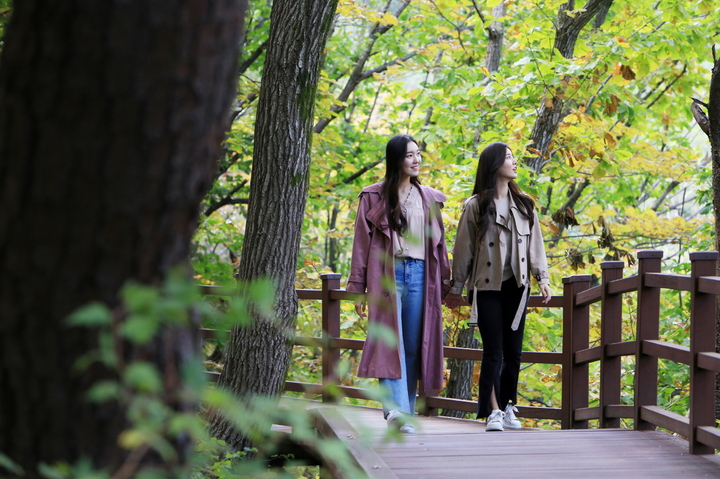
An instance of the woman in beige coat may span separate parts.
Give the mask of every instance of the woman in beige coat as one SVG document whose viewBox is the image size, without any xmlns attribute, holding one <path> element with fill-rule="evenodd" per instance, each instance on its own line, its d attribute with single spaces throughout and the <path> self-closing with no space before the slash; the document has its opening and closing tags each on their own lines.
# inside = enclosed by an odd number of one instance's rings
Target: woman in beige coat
<svg viewBox="0 0 720 479">
<path fill-rule="evenodd" d="M 522 426 L 515 416 L 518 377 L 521 361 L 524 326 L 532 274 L 538 282 L 545 304 L 550 300 L 549 276 L 541 231 L 533 200 L 521 191 L 513 180 L 517 177 L 517 163 L 506 143 L 496 142 L 486 147 L 480 155 L 473 195 L 465 204 L 458 228 L 453 254 L 451 292 L 446 299 L 446 305 L 453 307 L 460 303 L 463 286 L 467 287 L 468 299 L 472 304 L 471 318 L 476 318 L 483 343 L 483 358 L 479 383 L 478 417 L 487 417 L 487 431 L 501 431 L 505 428 L 518 429 Z"/>
</svg>

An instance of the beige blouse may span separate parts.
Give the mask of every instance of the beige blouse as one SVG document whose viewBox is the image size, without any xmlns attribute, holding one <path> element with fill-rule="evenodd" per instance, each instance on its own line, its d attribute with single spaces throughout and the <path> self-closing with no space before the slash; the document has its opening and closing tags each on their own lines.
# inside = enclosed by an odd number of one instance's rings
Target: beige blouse
<svg viewBox="0 0 720 479">
<path fill-rule="evenodd" d="M 503 264 L 503 270 L 502 281 L 505 281 L 513 277 L 512 265 L 511 261 L 513 245 L 511 239 L 511 232 L 513 225 L 513 221 L 511 221 L 509 209 L 510 209 L 509 196 L 504 197 L 506 198 L 498 199 L 494 199 L 497 214 L 501 217 L 507 228 L 500 228 L 499 233 L 499 240 L 501 244 L 506 246 L 506 252 Z"/>
<path fill-rule="evenodd" d="M 406 203 L 401 205 L 407 221 L 407 229 L 403 235 L 397 234 L 393 234 L 393 244 L 396 257 L 409 258 L 423 260 L 425 259 L 425 217 L 421 196 L 417 187 L 413 186 Z"/>
</svg>

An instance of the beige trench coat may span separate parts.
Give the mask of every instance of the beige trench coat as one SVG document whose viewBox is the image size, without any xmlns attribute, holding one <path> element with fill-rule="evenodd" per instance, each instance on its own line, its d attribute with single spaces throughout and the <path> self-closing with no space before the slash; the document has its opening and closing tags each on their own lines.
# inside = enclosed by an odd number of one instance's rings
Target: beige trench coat
<svg viewBox="0 0 720 479">
<path fill-rule="evenodd" d="M 519 210 L 510 194 L 509 217 L 507 221 L 513 221 L 512 229 L 504 218 L 496 213 L 495 222 L 490 222 L 485 235 L 481 241 L 477 241 L 477 226 L 475 222 L 478 210 L 478 200 L 475 195 L 466 201 L 459 223 L 453 252 L 452 281 L 452 292 L 460 295 L 466 286 L 468 295 L 485 290 L 499 291 L 501 287 L 505 258 L 507 253 L 508 245 L 502 242 L 500 233 L 501 229 L 510 230 L 509 240 L 514 244 L 511 249 L 511 265 L 518 287 L 525 286 L 524 299 L 529 293 L 531 282 L 531 274 L 541 284 L 549 284 L 548 268 L 540 225 L 536 212 L 533 210 L 534 226 L 530 228 L 530 222 Z M 517 329 L 526 301 L 521 301 L 512 326 L 513 331 Z M 472 305 L 474 312 L 476 303 Z"/>
</svg>

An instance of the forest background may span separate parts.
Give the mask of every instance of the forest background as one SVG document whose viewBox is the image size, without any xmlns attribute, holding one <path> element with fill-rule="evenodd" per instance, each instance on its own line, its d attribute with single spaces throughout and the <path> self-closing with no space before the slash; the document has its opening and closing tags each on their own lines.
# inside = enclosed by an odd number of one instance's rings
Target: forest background
<svg viewBox="0 0 720 479">
<path fill-rule="evenodd" d="M 492 141 L 507 141 L 521 162 L 518 184 L 537 202 L 555 294 L 562 292 L 562 277 L 590 273 L 597 280 L 603 260 L 625 260 L 631 275 L 638 249 L 664 250 L 664 270 L 688 272 L 687 251 L 714 250 L 709 144 L 690 113 L 691 96 L 707 101 L 711 62 L 710 49 L 720 23 L 720 13 L 711 1 L 598 1 L 580 5 L 564 1 L 341 0 L 337 10 L 318 89 L 309 187 L 296 280 L 297 288 L 318 288 L 321 272 L 348 274 L 357 195 L 362 187 L 383 179 L 385 142 L 393 134 L 410 133 L 420 142 L 423 152 L 422 183 L 442 190 L 448 197 L 443 213 L 450 246 L 464 201 L 471 193 L 479 150 Z M 232 125 L 216 179 L 203 204 L 203 217 L 195 238 L 194 264 L 197 279 L 204 284 L 230 283 L 242 249 L 252 169 L 254 119 L 268 35 L 272 1 L 250 1 Z M 521 403 L 559 407 L 559 366 L 531 365 L 521 374 Z M 560 312 L 537 310 L 530 312 L 525 350 L 555 351 L 560 348 Z M 689 298 L 678 292 L 663 292 L 662 337 L 685 345 Z M 687 367 L 665 362 L 659 404 L 682 414 L 687 413 Z M 447 345 L 478 347 L 478 334 L 467 327 L 468 311 L 445 311 Z M 320 364 L 314 349 L 295 347 L 291 378 L 316 383 Z M 309 303 L 300 306 L 298 335 L 320 336 L 318 305 Z M 343 336 L 364 338 L 367 327 L 346 303 L 343 307 Z M 454 363 L 448 363 L 448 395 L 468 398 L 468 382 L 453 376 Z M 636 309 L 630 298 L 625 299 L 625 336 L 632 337 Z M 351 384 L 357 352 L 344 354 L 345 384 Z M 210 367 L 219 367 L 221 343 L 207 347 Z M 625 393 L 632 395 L 632 377 L 625 373 Z M 583 17 L 591 3 L 594 9 L 590 24 Z M 626 372 L 634 367 L 628 359 Z"/>
<path fill-rule="evenodd" d="M 270 164 L 267 132 L 290 123 L 279 114 L 269 120 L 261 101 L 283 113 L 300 103 L 301 121 L 275 136 L 280 152 L 290 152 L 288 137 L 304 149 L 309 139 L 306 123 L 314 118 L 311 172 L 283 184 L 292 192 L 290 205 L 305 213 L 297 265 L 294 248 L 285 250 L 297 288 L 317 287 L 319 274 L 333 270 L 347 277 L 355 205 L 360 188 L 383 178 L 383 148 L 390 135 L 409 132 L 421 142 L 424 158 L 422 181 L 447 193 L 444 213 L 450 245 L 463 202 L 470 194 L 479 149 L 495 140 L 507 141 L 523 164 L 518 182 L 537 202 L 550 263 L 553 291 L 560 294 L 562 277 L 580 272 L 598 279 L 601 260 L 624 260 L 631 275 L 637 250 L 662 249 L 665 270 L 687 273 L 687 251 L 715 249 L 708 143 L 690 115 L 691 97 L 706 101 L 720 14 L 711 1 L 505 1 L 359 0 L 251 1 L 239 43 L 244 1 L 134 1 L 131 17 L 123 10 L 130 2 L 67 2 L 46 10 L 34 3 L 0 0 L 0 127 L 0 168 L 4 185 L 26 184 L 27 190 L 4 188 L 2 219 L 15 227 L 2 229 L 3 312 L 0 383 L 3 424 L 0 465 L 12 471 L 28 470 L 28 477 L 48 477 L 47 463 L 57 464 L 54 477 L 80 477 L 62 461 L 90 457 L 97 466 L 120 465 L 118 477 L 130 477 L 143 460 L 152 466 L 157 451 L 169 470 L 186 465 L 192 438 L 206 435 L 193 407 L 209 394 L 190 345 L 199 334 L 194 314 L 206 311 L 208 327 L 218 315 L 196 307 L 197 290 L 170 273 L 170 267 L 184 262 L 208 171 L 216 171 L 193 242 L 192 260 L 196 282 L 234 285 L 241 272 L 239 255 L 253 249 L 249 206 L 282 205 L 283 196 L 258 198 L 250 205 L 250 189 Z M 315 83 L 307 63 L 289 83 L 290 99 L 259 98 L 260 82 L 283 84 L 269 72 L 284 59 L 279 54 L 324 36 L 332 22 L 313 115 L 306 115 Z M 164 86 L 148 98 L 140 87 L 134 100 L 158 101 L 141 115 L 99 122 L 98 107 L 111 100 L 127 106 L 124 91 L 104 91 L 109 63 L 125 74 L 108 76 L 128 87 L 158 81 Z M 558 368 L 528 365 L 521 377 L 521 404 L 559 405 Z M 688 296 L 679 292 L 662 292 L 661 339 L 687 345 Z M 531 310 L 525 350 L 556 351 L 560 346 L 560 316 L 551 309 Z M 658 404 L 679 413 L 687 413 L 687 368 L 662 361 Z M 445 311 L 447 345 L 480 347 L 476 332 L 467 326 L 467 310 Z M 448 361 L 445 395 L 470 398 L 477 371 L 466 363 Z M 303 382 L 318 382 L 318 351 L 296 347 L 289 375 Z M 184 160 L 161 149 L 133 156 L 119 138 L 149 145 L 142 123 L 148 120 Z M 296 326 L 300 336 L 320 336 L 318 303 L 302 303 Z M 215 170 L 226 118 L 225 109 L 205 110 L 218 96 L 233 99 L 232 126 Z M 367 325 L 344 304 L 343 335 L 363 339 Z M 206 367 L 221 368 L 223 341 L 206 343 Z M 636 308 L 630 297 L 624 299 L 625 339 L 632 339 Z M 271 11 L 285 13 L 272 32 L 296 31 L 268 44 Z M 155 34 L 161 47 L 176 41 L 185 49 L 176 56 L 146 46 Z M 351 384 L 358 356 L 345 352 L 343 382 Z M 183 86 L 178 76 L 207 97 L 164 95 Z M 70 175 L 82 197 L 45 194 L 65 187 Z M 66 314 L 91 300 L 97 301 L 67 328 Z M 631 395 L 633 363 L 625 362 L 624 394 Z M 291 280 L 288 291 L 278 286 L 277 299 L 295 306 Z M 193 36 L 215 43 L 208 51 L 188 47 Z M 127 239 L 150 229 L 153 245 Z M 324 15 L 316 17 L 291 15 L 297 5 Z M 295 327 L 293 306 L 275 315 Z M 171 11 L 172 27 L 147 20 Z M 123 38 L 111 45 L 87 39 L 104 38 L 111 31 Z M 306 153 L 274 155 L 304 165 Z M 67 100 L 67 106 L 49 107 L 48 94 Z M 118 152 L 109 155 L 88 138 L 106 142 Z M 211 5 L 209 18 L 190 14 L 194 8 Z M 192 134 L 175 135 L 178 124 L 193 125 Z M 237 72 L 230 65 L 238 43 L 241 49 Z M 122 175 L 94 176 L 100 165 Z M 125 284 L 129 278 L 151 288 L 166 284 L 163 291 Z M 597 338 L 598 311 L 593 309 L 592 341 Z M 278 410 L 275 406 L 263 415 L 268 427 Z M 9 27 L 7 49 L 2 39 L 11 12 L 15 15 Z M 285 369 L 283 359 L 276 364 L 281 388 Z M 275 327 L 278 344 L 287 344 L 287 335 Z M 46 302 L 24 293 L 43 290 Z M 227 75 L 212 78 L 213 63 Z M 30 110 L 36 121 L 18 121 Z M 280 269 L 281 258 L 270 257 L 272 267 Z M 184 58 L 196 65 L 189 77 Z M 162 110 L 175 122 L 158 121 Z M 191 366 L 180 381 L 180 364 Z M 185 382 L 192 383 L 194 395 L 186 395 Z M 284 166 L 273 176 L 287 178 Z"/>
</svg>

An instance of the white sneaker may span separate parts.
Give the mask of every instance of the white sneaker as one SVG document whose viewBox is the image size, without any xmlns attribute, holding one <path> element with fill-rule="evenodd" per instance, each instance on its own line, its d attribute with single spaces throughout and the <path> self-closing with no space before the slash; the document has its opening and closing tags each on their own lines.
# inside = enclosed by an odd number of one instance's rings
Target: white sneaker
<svg viewBox="0 0 720 479">
<path fill-rule="evenodd" d="M 490 415 L 487 419 L 486 426 L 486 431 L 504 431 L 503 425 L 503 421 L 505 414 L 502 410 L 493 410 Z"/>
<path fill-rule="evenodd" d="M 517 408 L 509 402 L 505 409 L 504 413 L 503 422 L 503 426 L 508 429 L 522 429 L 523 427 L 519 420 L 515 417 L 515 412 L 519 412 Z"/>
<path fill-rule="evenodd" d="M 407 423 L 403 425 L 402 425 L 399 430 L 404 433 L 409 434 L 415 434 L 416 432 L 415 428 L 411 424 Z"/>
<path fill-rule="evenodd" d="M 395 409 L 390 411 L 386 417 L 387 424 L 388 428 L 393 429 L 399 429 L 403 424 L 402 417 L 402 413 Z"/>
<path fill-rule="evenodd" d="M 391 410 L 386 417 L 387 423 L 388 428 L 398 430 L 403 433 L 410 434 L 414 434 L 416 431 L 414 427 L 410 424 L 406 422 L 406 418 L 404 414 L 397 410 Z"/>
</svg>

